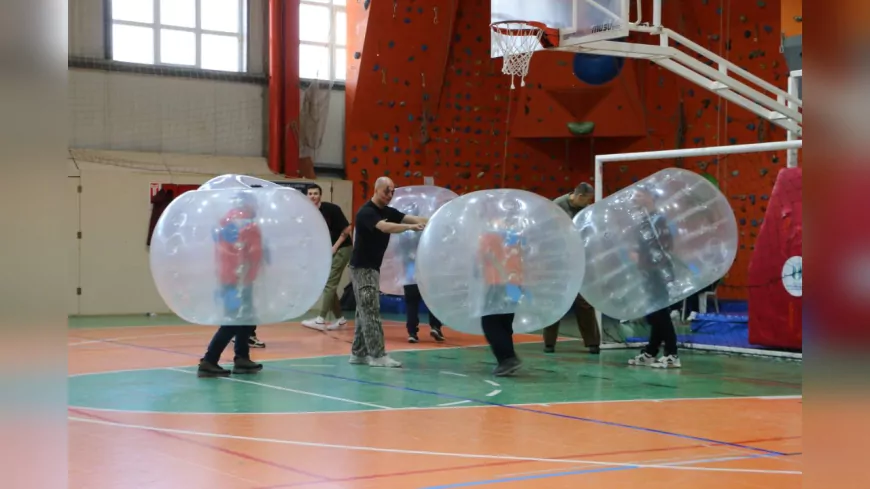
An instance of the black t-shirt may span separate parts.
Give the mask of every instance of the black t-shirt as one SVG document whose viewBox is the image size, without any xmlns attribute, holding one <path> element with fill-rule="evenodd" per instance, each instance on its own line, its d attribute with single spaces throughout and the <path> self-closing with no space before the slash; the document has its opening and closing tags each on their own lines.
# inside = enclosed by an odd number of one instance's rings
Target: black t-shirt
<svg viewBox="0 0 870 489">
<path fill-rule="evenodd" d="M 319 209 L 328 227 L 331 239 L 333 245 L 337 242 L 343 230 L 347 228 L 349 224 L 340 207 L 335 204 L 327 202 L 321 202 Z M 351 238 L 346 238 L 338 248 L 342 248 L 351 245 Z"/>
<path fill-rule="evenodd" d="M 354 268 L 365 268 L 379 270 L 390 239 L 390 234 L 378 230 L 375 225 L 384 220 L 391 223 L 401 223 L 405 215 L 396 209 L 388 206 L 380 208 L 370 200 L 357 211 L 355 223 L 356 233 L 350 266 Z"/>
</svg>

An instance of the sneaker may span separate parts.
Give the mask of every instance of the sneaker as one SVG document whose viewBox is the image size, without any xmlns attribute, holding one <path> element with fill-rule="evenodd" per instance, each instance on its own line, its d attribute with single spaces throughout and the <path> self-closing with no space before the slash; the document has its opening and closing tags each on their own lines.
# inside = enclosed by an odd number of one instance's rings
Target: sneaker
<svg viewBox="0 0 870 489">
<path fill-rule="evenodd" d="M 349 358 L 348 363 L 354 365 L 363 365 L 368 364 L 368 357 L 364 356 L 357 356 L 352 354 Z"/>
<path fill-rule="evenodd" d="M 437 342 L 441 342 L 445 341 L 444 335 L 443 334 L 441 330 L 441 328 L 432 328 L 430 332 L 430 334 Z"/>
<path fill-rule="evenodd" d="M 522 363 L 518 357 L 513 357 L 500 363 L 493 371 L 493 375 L 499 377 L 512 375 L 518 371 L 522 365 Z"/>
<path fill-rule="evenodd" d="M 335 321 L 327 326 L 328 331 L 329 330 L 335 330 L 340 328 L 346 325 L 347 323 L 347 319 L 343 317 L 340 317 Z"/>
<path fill-rule="evenodd" d="M 216 364 L 203 359 L 199 362 L 197 373 L 197 377 L 204 378 L 227 377 L 232 373 L 228 370 L 223 368 Z"/>
<path fill-rule="evenodd" d="M 368 365 L 372 367 L 400 368 L 402 367 L 402 363 L 398 361 L 391 358 L 387 355 L 376 358 L 370 358 L 368 361 Z"/>
<path fill-rule="evenodd" d="M 409 335 L 408 338 L 408 343 L 410 343 L 414 344 L 419 342 L 419 339 L 417 335 L 415 334 L 413 335 Z"/>
<path fill-rule="evenodd" d="M 544 353 L 554 353 L 555 351 L 555 346 L 553 345 L 545 345 L 544 348 Z"/>
<path fill-rule="evenodd" d="M 249 339 L 249 347 L 252 348 L 264 348 L 267 346 L 255 336 L 251 336 Z"/>
<path fill-rule="evenodd" d="M 654 364 L 656 360 L 654 356 L 650 355 L 645 351 L 644 351 L 639 354 L 633 358 L 628 360 L 628 365 L 639 366 L 650 366 Z"/>
<path fill-rule="evenodd" d="M 681 363 L 678 355 L 667 355 L 663 356 L 650 365 L 653 368 L 661 368 L 665 369 L 670 368 L 681 368 Z"/>
<path fill-rule="evenodd" d="M 302 325 L 309 328 L 321 331 L 324 331 L 326 328 L 326 323 L 324 318 L 320 316 L 316 317 L 317 318 L 302 321 Z"/>
<path fill-rule="evenodd" d="M 600 346 L 590 346 L 592 347 L 588 347 L 588 352 L 591 354 L 600 354 L 601 351 Z"/>
<path fill-rule="evenodd" d="M 252 374 L 257 373 L 263 369 L 263 365 L 258 363 L 254 362 L 248 358 L 234 358 L 234 367 L 232 371 L 233 374 Z"/>
</svg>

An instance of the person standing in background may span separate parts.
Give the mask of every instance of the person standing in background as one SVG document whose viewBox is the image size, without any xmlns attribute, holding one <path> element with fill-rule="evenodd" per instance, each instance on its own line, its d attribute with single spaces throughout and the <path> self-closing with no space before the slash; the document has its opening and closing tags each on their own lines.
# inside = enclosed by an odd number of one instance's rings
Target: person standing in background
<svg viewBox="0 0 870 489">
<path fill-rule="evenodd" d="M 380 177 L 375 181 L 373 198 L 360 207 L 355 219 L 356 235 L 350 264 L 351 268 L 353 288 L 356 300 L 355 332 L 349 362 L 356 365 L 365 364 L 374 367 L 402 367 L 401 363 L 391 358 L 386 354 L 383 328 L 380 313 L 380 269 L 391 235 L 409 231 L 422 231 L 429 219 L 423 217 L 407 215 L 388 205 L 392 200 L 395 189 L 393 181 L 387 177 Z"/>
<path fill-rule="evenodd" d="M 332 261 L 330 273 L 322 294 L 320 310 L 316 318 L 302 321 L 303 326 L 319 330 L 333 330 L 344 326 L 347 322 L 343 315 L 337 291 L 343 273 L 351 258 L 352 250 L 351 227 L 341 209 L 338 205 L 328 202 L 322 202 L 322 189 L 319 185 L 313 184 L 307 190 L 307 195 L 309 199 L 320 211 L 328 227 L 332 243 Z M 331 311 L 334 315 L 335 321 L 328 324 L 326 319 Z"/>
<path fill-rule="evenodd" d="M 404 298 L 406 307 L 406 327 L 408 334 L 408 343 L 419 343 L 419 310 L 423 299 L 416 281 L 416 256 L 421 234 L 414 231 L 405 231 L 397 236 L 403 259 L 403 268 L 405 279 L 405 285 L 403 285 Z M 429 310 L 430 336 L 438 342 L 444 342 L 441 321 Z M 416 205 L 412 203 L 401 210 L 407 215 L 416 215 L 419 211 Z"/>
<path fill-rule="evenodd" d="M 596 354 L 600 353 L 600 332 L 594 308 L 578 293 L 572 307 L 581 336 L 590 353 Z M 594 188 L 588 183 L 582 182 L 570 193 L 557 198 L 553 201 L 573 219 L 577 214 L 594 201 Z M 554 353 L 560 326 L 560 320 L 543 330 L 544 348 L 545 353 Z"/>
</svg>

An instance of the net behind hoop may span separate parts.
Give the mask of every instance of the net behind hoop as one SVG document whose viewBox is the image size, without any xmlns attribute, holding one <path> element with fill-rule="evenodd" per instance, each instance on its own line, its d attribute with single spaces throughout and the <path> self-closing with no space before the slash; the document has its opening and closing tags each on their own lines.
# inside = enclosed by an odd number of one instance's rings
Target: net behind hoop
<svg viewBox="0 0 870 489">
<path fill-rule="evenodd" d="M 521 86 L 525 86 L 524 78 L 528 73 L 530 61 L 535 51 L 540 44 L 544 30 L 527 22 L 517 21 L 505 21 L 491 24 L 492 34 L 493 39 L 503 55 L 503 62 L 502 73 L 511 76 L 511 89 L 515 89 L 514 76 L 519 76 L 521 80 Z"/>
</svg>

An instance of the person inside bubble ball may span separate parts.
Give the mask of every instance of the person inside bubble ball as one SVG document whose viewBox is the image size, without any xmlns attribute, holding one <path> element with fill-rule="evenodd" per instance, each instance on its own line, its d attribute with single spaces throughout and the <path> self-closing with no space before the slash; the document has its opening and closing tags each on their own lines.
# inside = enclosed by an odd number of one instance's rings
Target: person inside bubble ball
<svg viewBox="0 0 870 489">
<path fill-rule="evenodd" d="M 406 231 L 396 236 L 399 240 L 400 253 L 402 257 L 405 277 L 403 289 L 406 308 L 406 327 L 408 334 L 408 343 L 419 343 L 419 310 L 422 298 L 415 276 L 417 250 L 421 234 L 414 231 Z M 430 336 L 438 342 L 442 342 L 445 340 L 442 330 L 442 322 L 429 310 Z M 417 215 L 420 211 L 415 203 L 409 203 L 400 210 L 407 215 Z"/>
<path fill-rule="evenodd" d="M 237 192 L 231 202 L 231 208 L 220 221 L 214 235 L 220 288 L 218 296 L 223 305 L 227 322 L 253 317 L 254 313 L 253 298 L 253 285 L 264 262 L 268 263 L 268 254 L 263 246 L 261 231 L 256 221 L 257 207 L 256 197 L 249 191 Z M 221 325 L 215 333 L 204 356 L 200 361 L 197 373 L 199 377 L 215 377 L 228 376 L 232 372 L 219 366 L 220 356 L 234 338 L 234 374 L 249 374 L 261 371 L 263 366 L 250 360 L 250 338 L 255 336 L 255 325 Z"/>
<path fill-rule="evenodd" d="M 408 215 L 388 205 L 392 200 L 395 189 L 395 185 L 389 177 L 380 177 L 375 181 L 373 198 L 360 207 L 355 219 L 356 233 L 350 265 L 356 305 L 355 329 L 349 362 L 356 365 L 365 364 L 374 367 L 402 367 L 401 363 L 386 355 L 383 329 L 380 313 L 380 270 L 391 234 L 398 234 L 407 231 L 422 231 L 429 220 L 424 217 Z"/>
<path fill-rule="evenodd" d="M 491 312 L 481 316 L 481 325 L 486 339 L 498 363 L 492 374 L 499 377 L 512 375 L 521 368 L 522 363 L 515 351 L 513 339 L 513 322 L 515 315 L 514 310 L 525 294 L 523 287 L 523 254 L 527 243 L 522 234 L 522 218 L 518 216 L 519 203 L 509 199 L 498 203 L 499 213 L 506 216 L 493 222 L 489 230 L 482 233 L 479 242 L 479 263 L 485 288 L 484 309 Z"/>
<path fill-rule="evenodd" d="M 655 297 L 669 297 L 669 284 L 675 280 L 673 261 L 670 256 L 673 245 L 673 238 L 665 216 L 656 209 L 653 190 L 638 186 L 633 193 L 630 199 L 636 210 L 634 217 L 642 223 L 639 230 L 641 238 L 630 255 L 644 275 L 644 286 L 648 295 Z M 638 355 L 628 361 L 629 365 L 646 366 L 657 368 L 680 368 L 681 364 L 678 352 L 676 331 L 670 313 L 671 305 L 647 315 L 645 319 L 651 329 L 649 342 Z M 664 353 L 662 357 L 656 358 L 662 343 L 664 343 Z"/>
<path fill-rule="evenodd" d="M 594 308 L 578 293 L 573 304 L 572 309 L 582 338 L 590 353 L 600 354 L 600 333 Z M 588 182 L 582 182 L 570 193 L 557 198 L 553 201 L 573 219 L 577 214 L 594 201 L 594 189 Z M 544 349 L 545 353 L 554 353 L 560 326 L 560 320 L 543 329 Z"/>
<path fill-rule="evenodd" d="M 350 260 L 352 248 L 351 227 L 342 210 L 338 205 L 328 202 L 322 202 L 322 188 L 314 183 L 307 188 L 307 195 L 309 199 L 320 211 L 327 225 L 332 241 L 332 253 L 331 270 L 322 294 L 322 300 L 319 313 L 316 318 L 302 321 L 303 326 L 319 330 L 335 330 L 345 325 L 347 321 L 343 316 L 340 302 L 337 291 L 342 275 Z M 328 325 L 325 319 L 331 311 L 336 320 Z"/>
</svg>

